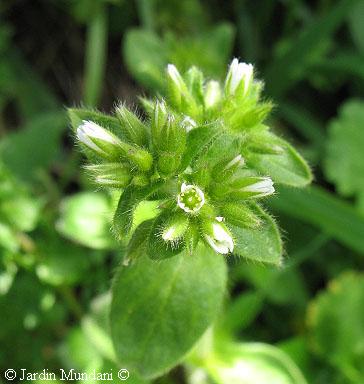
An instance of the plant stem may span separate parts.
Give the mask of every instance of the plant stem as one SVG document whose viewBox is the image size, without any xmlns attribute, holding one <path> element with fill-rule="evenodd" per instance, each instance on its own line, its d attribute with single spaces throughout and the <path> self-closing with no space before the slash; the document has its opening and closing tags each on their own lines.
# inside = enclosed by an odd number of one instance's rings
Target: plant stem
<svg viewBox="0 0 364 384">
<path fill-rule="evenodd" d="M 154 31 L 155 28 L 153 14 L 153 0 L 137 0 L 137 4 L 139 17 L 142 25 L 144 29 L 151 31 Z"/>
<path fill-rule="evenodd" d="M 103 2 L 99 2 L 88 25 L 86 41 L 85 68 L 84 99 L 85 104 L 89 107 L 97 107 L 101 95 L 103 79 L 104 79 L 105 67 L 107 52 L 107 32 L 108 28 L 107 11 L 105 4 Z"/>
<path fill-rule="evenodd" d="M 60 293 L 67 305 L 69 309 L 75 317 L 79 320 L 81 320 L 83 316 L 83 310 L 81 306 L 77 300 L 72 289 L 70 287 L 66 286 L 62 286 L 58 288 L 59 293 Z"/>
</svg>

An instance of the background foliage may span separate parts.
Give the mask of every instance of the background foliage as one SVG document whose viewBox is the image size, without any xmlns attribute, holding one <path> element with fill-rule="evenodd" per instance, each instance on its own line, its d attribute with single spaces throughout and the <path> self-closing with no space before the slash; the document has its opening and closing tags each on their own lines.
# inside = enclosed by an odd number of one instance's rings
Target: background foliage
<svg viewBox="0 0 364 384">
<path fill-rule="evenodd" d="M 246 383 L 260 383 L 268 377 L 278 383 L 304 383 L 304 378 L 291 365 L 293 360 L 310 383 L 364 383 L 364 276 L 361 271 L 364 265 L 364 108 L 364 2 L 360 0 L 275 1 L 261 0 L 259 4 L 241 0 L 227 1 L 97 0 L 73 0 L 51 1 L 3 0 L 0 5 L 0 340 L 0 367 L 31 370 L 73 368 L 83 371 L 117 369 L 107 318 L 111 280 L 124 252 L 123 245 L 115 242 L 110 232 L 110 214 L 115 206 L 116 197 L 94 189 L 81 170 L 83 159 L 73 148 L 73 137 L 69 134 L 65 105 L 96 107 L 108 112 L 119 98 L 136 107 L 138 94 L 148 95 L 163 88 L 164 66 L 171 61 L 182 70 L 193 64 L 199 66 L 210 78 L 222 78 L 233 55 L 254 63 L 259 75 L 266 83 L 265 95 L 274 100 L 276 107 L 270 122 L 276 133 L 289 138 L 309 160 L 315 175 L 314 186 L 301 190 L 280 187 L 269 208 L 275 213 L 285 234 L 285 262 L 281 269 L 229 259 L 229 296 L 216 328 L 220 338 L 255 343 L 224 345 L 201 363 L 197 352 L 189 357 L 188 364 L 155 381 L 159 383 L 233 383 L 233 368 L 244 362 Z M 141 382 L 133 374 L 129 382 Z"/>
</svg>

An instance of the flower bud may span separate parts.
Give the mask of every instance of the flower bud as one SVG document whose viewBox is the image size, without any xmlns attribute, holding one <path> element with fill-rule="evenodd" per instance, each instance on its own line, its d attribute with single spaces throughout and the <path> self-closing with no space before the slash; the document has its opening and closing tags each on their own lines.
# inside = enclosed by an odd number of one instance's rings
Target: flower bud
<svg viewBox="0 0 364 384">
<path fill-rule="evenodd" d="M 245 162 L 244 158 L 239 154 L 239 155 L 235 156 L 231 159 L 220 162 L 213 168 L 212 173 L 213 178 L 217 179 L 218 180 L 226 180 L 232 176 L 238 169 L 244 166 Z"/>
<path fill-rule="evenodd" d="M 153 158 L 152 156 L 148 151 L 136 146 L 133 146 L 122 142 L 122 146 L 124 157 L 137 166 L 142 172 L 146 172 L 150 170 L 152 166 L 153 162 Z"/>
<path fill-rule="evenodd" d="M 154 116 L 154 121 L 152 134 L 153 136 L 153 143 L 158 156 L 158 170 L 162 176 L 169 176 L 175 172 L 180 165 L 182 155 L 185 149 L 186 143 L 186 131 L 179 121 L 176 121 L 174 115 L 168 114 L 165 112 L 163 104 L 156 104 Z"/>
<path fill-rule="evenodd" d="M 256 215 L 252 209 L 245 204 L 243 204 L 240 202 L 232 202 L 230 203 L 226 203 L 221 207 L 221 211 L 224 216 L 228 222 L 234 225 L 241 227 L 254 228 L 258 227 L 261 223 L 260 218 Z"/>
<path fill-rule="evenodd" d="M 128 144 L 122 141 L 110 132 L 92 121 L 84 121 L 77 129 L 77 136 L 79 141 L 81 142 L 94 152 L 101 156 L 111 160 L 115 160 L 123 157 L 138 167 L 141 171 L 147 171 L 152 167 L 153 158 L 149 152 L 136 146 Z"/>
<path fill-rule="evenodd" d="M 179 207 L 187 213 L 197 213 L 201 209 L 205 202 L 204 194 L 201 189 L 196 186 L 183 183 L 181 187 L 181 190 L 177 197 L 177 203 Z"/>
<path fill-rule="evenodd" d="M 168 152 L 160 152 L 158 156 L 158 158 L 157 167 L 160 174 L 161 175 L 166 177 L 171 175 L 179 168 L 181 161 L 181 156 L 177 154 Z"/>
<path fill-rule="evenodd" d="M 167 69 L 167 75 L 169 95 L 170 100 L 175 107 L 178 108 L 181 106 L 182 100 L 182 95 L 187 92 L 187 87 L 182 77 L 176 67 L 172 64 L 168 64 Z"/>
<path fill-rule="evenodd" d="M 116 110 L 116 115 L 120 122 L 122 130 L 125 135 L 131 142 L 136 144 L 140 146 L 143 146 L 147 144 L 148 140 L 147 130 L 144 124 L 139 119 L 136 115 L 124 106 L 120 105 Z"/>
<path fill-rule="evenodd" d="M 181 112 L 193 115 L 198 112 L 201 108 L 199 108 L 193 95 L 193 88 L 191 91 L 188 87 L 186 83 L 177 69 L 174 65 L 168 63 L 167 70 L 167 82 L 169 98 L 169 102 L 173 105 L 174 108 Z"/>
<path fill-rule="evenodd" d="M 105 164 L 90 165 L 85 167 L 87 171 L 91 174 L 94 179 L 95 183 L 107 187 L 122 188 L 126 187 L 129 183 L 131 179 L 130 169 L 125 164 L 119 163 L 109 163 Z"/>
<path fill-rule="evenodd" d="M 272 179 L 268 177 L 243 177 L 245 178 L 235 180 L 229 184 L 229 195 L 236 198 L 257 198 L 270 195 L 275 192 Z"/>
<path fill-rule="evenodd" d="M 182 238 L 186 231 L 188 226 L 188 219 L 186 215 L 180 214 L 173 216 L 168 222 L 162 231 L 161 236 L 164 241 L 177 241 Z"/>
<path fill-rule="evenodd" d="M 217 105 L 221 100 L 221 90 L 219 82 L 212 80 L 206 84 L 205 94 L 204 95 L 204 100 L 206 109 L 209 109 Z"/>
<path fill-rule="evenodd" d="M 168 114 L 167 111 L 166 106 L 164 101 L 162 100 L 163 101 L 158 101 L 155 103 L 154 110 L 151 127 L 153 144 L 157 146 L 162 134 L 162 130 L 167 121 Z"/>
<path fill-rule="evenodd" d="M 229 95 L 234 95 L 241 87 L 242 91 L 242 95 L 245 96 L 247 93 L 251 83 L 253 79 L 253 65 L 240 62 L 235 58 L 232 62 L 229 69 L 226 79 L 225 86 L 225 92 Z"/>
<path fill-rule="evenodd" d="M 98 155 L 108 159 L 116 159 L 120 157 L 121 153 L 120 145 L 121 141 L 117 137 L 107 130 L 95 123 L 91 121 L 83 120 L 82 124 L 77 128 L 77 137 L 80 142 Z"/>
<path fill-rule="evenodd" d="M 223 222 L 223 217 L 218 217 L 211 221 L 205 222 L 202 227 L 202 230 L 204 238 L 210 247 L 220 254 L 227 254 L 233 251 L 234 248 L 234 244 L 232 236 L 230 232 L 226 226 Z"/>
</svg>

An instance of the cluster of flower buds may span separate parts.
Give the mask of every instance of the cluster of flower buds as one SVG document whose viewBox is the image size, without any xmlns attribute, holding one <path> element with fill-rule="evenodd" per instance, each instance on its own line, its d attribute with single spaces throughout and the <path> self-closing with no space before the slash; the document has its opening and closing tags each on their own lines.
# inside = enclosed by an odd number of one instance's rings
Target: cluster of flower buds
<svg viewBox="0 0 364 384">
<path fill-rule="evenodd" d="M 244 231 L 258 230 L 267 215 L 259 206 L 256 200 L 274 194 L 274 181 L 294 185 L 304 184 L 310 181 L 310 172 L 303 160 L 287 142 L 272 133 L 264 122 L 272 106 L 270 102 L 261 100 L 263 83 L 255 79 L 253 66 L 234 59 L 231 64 L 224 83 L 213 80 L 205 81 L 202 73 L 194 66 L 183 77 L 174 65 L 168 65 L 166 73 L 166 98 L 153 100 L 141 99 L 148 118 L 142 119 L 123 105 L 118 106 L 113 117 L 96 112 L 72 109 L 70 115 L 78 140 L 92 164 L 85 167 L 98 186 L 122 189 L 121 197 L 115 214 L 113 226 L 115 234 L 120 238 L 127 236 L 133 227 L 133 215 L 138 204 L 144 200 L 158 200 L 159 215 L 141 224 L 134 232 L 133 246 L 137 242 L 146 243 L 147 252 L 151 258 L 167 258 L 187 248 L 191 254 L 200 240 L 220 254 L 238 254 L 243 245 L 237 243 Z"/>
</svg>

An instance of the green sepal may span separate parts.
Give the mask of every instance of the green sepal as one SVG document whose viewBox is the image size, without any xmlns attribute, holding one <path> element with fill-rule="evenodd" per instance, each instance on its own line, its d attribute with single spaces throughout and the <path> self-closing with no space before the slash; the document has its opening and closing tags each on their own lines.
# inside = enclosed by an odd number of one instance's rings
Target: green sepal
<svg viewBox="0 0 364 384">
<path fill-rule="evenodd" d="M 253 213 L 259 217 L 260 223 L 259 227 L 255 228 L 249 228 L 228 224 L 233 235 L 234 243 L 234 254 L 251 260 L 278 265 L 280 265 L 282 261 L 282 255 L 283 251 L 282 242 L 278 228 L 273 218 L 266 213 L 258 204 L 251 203 L 250 207 Z"/>
<path fill-rule="evenodd" d="M 263 175 L 268 175 L 272 178 L 274 182 L 297 187 L 301 187 L 310 183 L 313 177 L 309 166 L 303 158 L 289 143 L 273 134 L 266 132 L 262 132 L 260 140 L 263 142 L 269 143 L 273 146 L 277 146 L 283 150 L 275 154 L 264 153 L 260 153 L 249 151 L 243 151 L 242 155 L 246 158 L 247 165 L 256 169 Z"/>
<path fill-rule="evenodd" d="M 158 262 L 151 260 L 147 257 L 141 256 L 127 267 L 120 266 L 112 287 L 113 298 L 111 308 L 111 333 L 117 357 L 123 367 L 135 371 L 145 378 L 152 378 L 161 375 L 179 363 L 185 355 L 194 345 L 214 320 L 220 308 L 226 287 L 227 275 L 226 265 L 223 257 L 200 244 L 196 249 L 193 255 L 184 252 L 172 258 Z"/>
<path fill-rule="evenodd" d="M 144 124 L 136 115 L 123 105 L 119 105 L 116 110 L 116 115 L 119 120 L 121 128 L 126 138 L 128 138 L 130 142 L 138 145 L 139 146 L 146 146 L 148 143 L 148 133 L 147 128 Z"/>
</svg>

